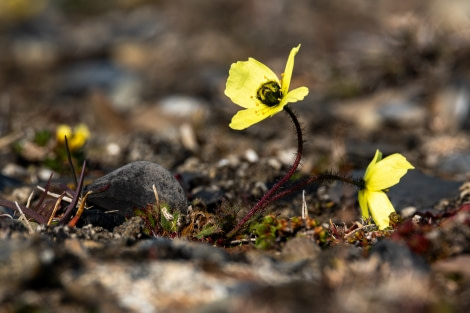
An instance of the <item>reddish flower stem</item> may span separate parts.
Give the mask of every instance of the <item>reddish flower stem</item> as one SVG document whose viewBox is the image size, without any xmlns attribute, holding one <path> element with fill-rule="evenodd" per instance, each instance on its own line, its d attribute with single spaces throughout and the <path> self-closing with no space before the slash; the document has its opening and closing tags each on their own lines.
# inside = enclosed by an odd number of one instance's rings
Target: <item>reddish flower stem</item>
<svg viewBox="0 0 470 313">
<path fill-rule="evenodd" d="M 348 184 L 354 186 L 359 189 L 362 189 L 364 184 L 362 179 L 354 179 L 354 178 L 332 173 L 321 173 L 317 175 L 312 176 L 297 184 L 284 191 L 278 193 L 274 195 L 266 201 L 265 206 L 268 205 L 274 201 L 279 199 L 289 194 L 315 182 L 327 182 L 337 181 Z"/>
<path fill-rule="evenodd" d="M 271 198 L 276 191 L 284 184 L 287 182 L 297 169 L 300 163 L 302 155 L 303 149 L 303 140 L 301 127 L 299 122 L 296 116 L 288 106 L 284 106 L 284 111 L 288 113 L 292 120 L 294 124 L 296 130 L 298 141 L 298 147 L 296 157 L 292 166 L 285 176 L 272 187 L 256 204 L 244 217 L 227 235 L 229 238 L 236 234 L 241 228 L 251 217 L 264 208 L 271 202 Z"/>
</svg>

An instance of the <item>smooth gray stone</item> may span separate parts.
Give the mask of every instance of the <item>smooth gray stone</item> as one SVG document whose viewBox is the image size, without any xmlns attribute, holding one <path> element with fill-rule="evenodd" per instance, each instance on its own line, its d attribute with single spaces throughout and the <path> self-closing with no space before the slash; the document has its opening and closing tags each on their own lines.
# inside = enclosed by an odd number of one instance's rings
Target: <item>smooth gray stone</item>
<svg viewBox="0 0 470 313">
<path fill-rule="evenodd" d="M 465 179 L 470 172 L 470 151 L 465 151 L 463 152 L 455 153 L 446 157 L 442 160 L 438 166 L 438 171 L 444 175 L 451 175 L 455 176 L 459 178 Z"/>
<path fill-rule="evenodd" d="M 179 183 L 168 170 L 158 164 L 145 161 L 137 161 L 128 164 L 96 180 L 85 187 L 85 192 L 89 190 L 101 190 L 107 187 L 103 192 L 94 193 L 89 196 L 87 202 L 100 209 L 112 211 L 117 209 L 120 215 L 130 217 L 134 215 L 134 208 L 143 208 L 150 204 L 154 204 L 156 201 L 152 186 L 155 185 L 158 193 L 160 204 L 165 203 L 169 205 L 172 210 L 176 210 L 185 214 L 188 206 L 187 199 L 184 191 Z"/>
<path fill-rule="evenodd" d="M 403 270 L 420 272 L 424 273 L 430 270 L 428 263 L 424 259 L 417 255 L 412 252 L 405 244 L 392 241 L 388 240 L 383 240 L 374 245 L 371 249 L 371 255 L 375 255 L 379 256 L 383 263 L 388 263 L 391 269 L 395 271 L 403 271 Z"/>
<path fill-rule="evenodd" d="M 401 178 L 400 182 L 396 185 L 391 187 L 388 195 L 396 210 L 400 213 L 403 208 L 410 206 L 416 207 L 419 210 L 427 210 L 432 209 L 441 199 L 452 199 L 459 195 L 459 188 L 463 182 L 445 180 L 438 177 L 430 176 L 416 169 L 408 171 L 406 175 Z"/>
</svg>

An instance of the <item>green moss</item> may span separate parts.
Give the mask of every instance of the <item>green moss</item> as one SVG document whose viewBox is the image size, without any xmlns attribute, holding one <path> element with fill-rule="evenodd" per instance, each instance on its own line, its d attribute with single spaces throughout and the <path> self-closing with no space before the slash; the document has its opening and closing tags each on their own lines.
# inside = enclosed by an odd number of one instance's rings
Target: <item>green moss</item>
<svg viewBox="0 0 470 313">
<path fill-rule="evenodd" d="M 271 215 L 266 215 L 259 223 L 255 223 L 251 228 L 257 236 L 255 242 L 255 246 L 260 249 L 267 249 L 271 248 L 275 245 L 277 234 L 277 228 L 278 222 L 275 216 Z"/>
<path fill-rule="evenodd" d="M 145 227 L 142 231 L 148 236 L 158 233 L 158 230 L 159 210 L 158 206 L 154 204 L 154 205 L 149 204 L 146 208 L 142 208 L 136 209 L 134 211 L 134 215 L 137 216 L 141 217 L 144 221 Z"/>
<path fill-rule="evenodd" d="M 50 131 L 46 130 L 40 130 L 35 133 L 34 142 L 35 143 L 39 146 L 46 146 L 46 145 L 52 137 L 52 135 Z"/>
<path fill-rule="evenodd" d="M 209 224 L 204 225 L 200 232 L 196 234 L 196 238 L 198 239 L 202 239 L 206 237 L 208 237 L 217 233 L 220 232 L 220 227 L 219 229 L 218 225 L 207 223 Z"/>
</svg>

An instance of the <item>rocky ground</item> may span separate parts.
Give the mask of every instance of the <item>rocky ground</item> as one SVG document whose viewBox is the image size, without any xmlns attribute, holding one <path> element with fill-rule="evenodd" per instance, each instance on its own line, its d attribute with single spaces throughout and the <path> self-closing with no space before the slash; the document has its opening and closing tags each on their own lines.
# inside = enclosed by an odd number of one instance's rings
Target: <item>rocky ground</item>
<svg viewBox="0 0 470 313">
<path fill-rule="evenodd" d="M 147 1 L 143 0 L 95 1 L 44 0 L 33 2 L 17 0 L 0 2 L 0 192 L 0 312 L 446 312 L 470 311 L 470 174 L 469 7 L 465 1 L 410 1 L 400 5 L 392 1 L 340 3 L 301 1 Z M 290 49 L 300 43 L 291 87 L 308 86 L 310 94 L 304 101 L 290 105 L 301 121 L 305 143 L 301 166 L 288 185 L 325 170 L 360 177 L 378 148 L 385 154 L 402 153 L 415 167 L 388 194 L 401 216 L 396 218 L 390 230 L 380 231 L 360 218 L 355 188 L 339 184 L 311 185 L 275 202 L 235 236 L 228 238 L 227 234 L 265 192 L 285 174 L 295 157 L 297 137 L 288 116 L 282 113 L 241 132 L 227 126 L 238 107 L 223 95 L 230 63 L 254 57 L 281 73 Z M 58 124 L 86 124 L 91 134 L 85 145 L 71 152 L 76 178 L 72 173 L 63 144 L 54 137 Z M 67 190 L 67 197 L 45 196 L 44 189 L 58 195 Z"/>
</svg>

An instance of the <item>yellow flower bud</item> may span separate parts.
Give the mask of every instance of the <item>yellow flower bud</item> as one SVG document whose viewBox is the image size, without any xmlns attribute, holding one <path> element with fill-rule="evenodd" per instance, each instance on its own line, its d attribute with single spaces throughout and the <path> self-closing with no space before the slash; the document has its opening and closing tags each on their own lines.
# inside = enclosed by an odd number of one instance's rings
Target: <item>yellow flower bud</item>
<svg viewBox="0 0 470 313">
<path fill-rule="evenodd" d="M 59 144 L 65 144 L 64 136 L 67 136 L 68 145 L 70 150 L 73 151 L 80 149 L 84 145 L 86 141 L 90 136 L 90 132 L 88 128 L 85 124 L 80 124 L 72 130 L 70 126 L 61 124 L 57 127 L 56 132 L 56 139 Z"/>
<path fill-rule="evenodd" d="M 65 142 L 65 135 L 69 141 L 72 136 L 72 130 L 70 126 L 63 124 L 62 124 L 58 126 L 56 130 L 56 139 L 59 144 L 64 144 Z"/>
</svg>

